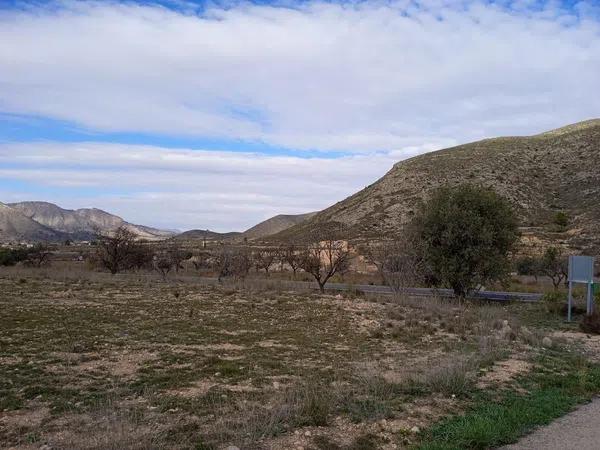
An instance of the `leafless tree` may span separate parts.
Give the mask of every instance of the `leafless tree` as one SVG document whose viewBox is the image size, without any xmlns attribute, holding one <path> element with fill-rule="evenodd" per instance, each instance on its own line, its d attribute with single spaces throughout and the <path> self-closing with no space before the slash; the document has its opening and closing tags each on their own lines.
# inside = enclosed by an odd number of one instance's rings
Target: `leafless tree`
<svg viewBox="0 0 600 450">
<path fill-rule="evenodd" d="M 168 253 L 163 251 L 153 256 L 153 268 L 156 272 L 160 274 L 162 278 L 166 281 L 168 275 L 174 267 L 174 261 Z"/>
<path fill-rule="evenodd" d="M 276 263 L 278 255 L 277 249 L 271 248 L 264 249 L 260 249 L 252 254 L 252 257 L 257 270 L 265 270 L 266 275 L 269 276 L 269 272 L 271 267 Z"/>
<path fill-rule="evenodd" d="M 367 260 L 376 266 L 385 284 L 389 286 L 395 292 L 400 292 L 405 288 L 417 285 L 423 280 L 425 273 L 425 268 L 416 242 L 406 237 L 392 240 L 388 239 L 378 242 L 369 244 L 364 250 Z"/>
<path fill-rule="evenodd" d="M 190 259 L 196 270 L 199 271 L 205 269 L 209 269 L 211 266 L 211 262 L 212 256 L 210 252 L 205 250 L 195 251 Z"/>
<path fill-rule="evenodd" d="M 173 241 L 169 245 L 166 251 L 166 257 L 169 258 L 176 273 L 181 269 L 183 269 L 183 262 L 189 260 L 193 256 L 191 252 L 183 249 L 181 247 L 177 242 Z"/>
<path fill-rule="evenodd" d="M 286 263 L 292 270 L 294 279 L 296 278 L 296 274 L 298 269 L 300 268 L 301 256 L 300 248 L 294 244 L 290 244 L 282 248 L 281 252 L 281 259 L 282 263 Z"/>
<path fill-rule="evenodd" d="M 138 242 L 138 245 L 134 246 L 131 251 L 129 259 L 129 264 L 130 268 L 137 270 L 150 269 L 153 267 L 153 252 L 150 246 Z"/>
<path fill-rule="evenodd" d="M 31 248 L 27 250 L 27 258 L 25 262 L 27 265 L 38 268 L 49 264 L 52 253 L 48 245 L 42 243 L 38 243 Z"/>
<path fill-rule="evenodd" d="M 540 261 L 540 269 L 543 274 L 551 278 L 554 288 L 557 290 L 561 283 L 566 281 L 568 277 L 568 259 L 564 257 L 560 248 L 556 247 L 550 247 L 545 252 Z"/>
<path fill-rule="evenodd" d="M 252 265 L 252 259 L 249 250 L 245 247 L 236 247 L 222 246 L 214 257 L 214 267 L 218 275 L 218 280 L 220 281 L 226 277 L 231 277 L 242 278 L 246 277 Z"/>
<path fill-rule="evenodd" d="M 325 285 L 329 279 L 337 273 L 343 273 L 348 270 L 351 258 L 351 253 L 346 242 L 336 239 L 328 234 L 318 240 L 307 245 L 301 252 L 299 256 L 299 267 L 314 277 L 318 284 L 321 292 L 325 292 Z"/>
<path fill-rule="evenodd" d="M 121 226 L 111 233 L 98 233 L 97 242 L 98 243 L 96 256 L 99 262 L 102 266 L 110 271 L 113 275 L 121 271 L 132 268 L 132 256 L 139 248 L 140 244 L 136 242 L 136 235 L 125 227 Z"/>
</svg>

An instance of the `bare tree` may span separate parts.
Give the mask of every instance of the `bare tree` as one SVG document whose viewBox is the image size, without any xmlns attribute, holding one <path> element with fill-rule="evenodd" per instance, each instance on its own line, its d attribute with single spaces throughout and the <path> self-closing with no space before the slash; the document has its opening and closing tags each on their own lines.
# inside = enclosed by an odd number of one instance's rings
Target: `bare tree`
<svg viewBox="0 0 600 450">
<path fill-rule="evenodd" d="M 180 272 L 178 271 L 183 268 L 182 262 L 189 260 L 193 256 L 191 252 L 186 250 L 182 249 L 180 245 L 173 240 L 166 251 L 166 256 L 170 259 L 175 272 Z"/>
<path fill-rule="evenodd" d="M 131 250 L 129 258 L 129 268 L 137 270 L 148 269 L 153 268 L 153 252 L 150 246 L 138 242 Z"/>
<path fill-rule="evenodd" d="M 295 280 L 297 271 L 300 267 L 301 257 L 300 250 L 297 246 L 293 244 L 289 244 L 281 250 L 281 259 L 282 263 L 286 263 L 292 270 L 293 274 L 293 277 Z"/>
<path fill-rule="evenodd" d="M 389 286 L 394 292 L 400 292 L 404 289 L 415 285 L 422 281 L 424 277 L 425 269 L 421 255 L 417 246 L 417 242 L 406 237 L 390 240 L 384 240 L 380 242 L 368 245 L 364 250 L 367 260 L 376 266 L 385 284 Z"/>
<path fill-rule="evenodd" d="M 195 251 L 190 259 L 196 270 L 199 271 L 205 269 L 209 269 L 211 266 L 211 262 L 212 256 L 210 252 L 205 250 Z"/>
<path fill-rule="evenodd" d="M 50 263 L 50 259 L 52 255 L 52 253 L 48 245 L 42 243 L 38 243 L 31 248 L 27 250 L 27 258 L 25 262 L 28 265 L 34 267 L 39 268 Z"/>
<path fill-rule="evenodd" d="M 271 248 L 267 248 L 265 249 L 261 249 L 253 253 L 252 257 L 257 270 L 265 270 L 266 275 L 269 276 L 269 271 L 272 266 L 276 263 L 278 255 L 277 249 Z"/>
<path fill-rule="evenodd" d="M 164 281 L 166 281 L 168 275 L 174 267 L 174 262 L 170 255 L 166 252 L 161 252 L 153 256 L 153 269 L 160 274 Z"/>
<path fill-rule="evenodd" d="M 325 285 L 329 279 L 337 273 L 343 273 L 348 270 L 350 264 L 351 254 L 346 242 L 335 239 L 331 237 L 325 237 L 325 238 L 307 245 L 301 252 L 299 259 L 299 267 L 314 277 L 318 284 L 321 292 L 325 292 Z"/>
<path fill-rule="evenodd" d="M 540 269 L 543 274 L 551 278 L 554 288 L 557 290 L 561 283 L 567 280 L 568 276 L 568 261 L 566 257 L 563 257 L 561 248 L 555 247 L 550 247 L 545 252 L 540 261 Z"/>
<path fill-rule="evenodd" d="M 224 277 L 231 277 L 242 278 L 246 277 L 252 265 L 252 259 L 250 253 L 246 247 L 238 247 L 238 248 L 226 246 L 222 246 L 214 257 L 214 267 L 218 274 L 219 283 Z"/>
<path fill-rule="evenodd" d="M 136 235 L 125 227 L 121 226 L 111 233 L 98 233 L 97 241 L 98 243 L 96 256 L 101 265 L 110 271 L 113 275 L 121 271 L 132 268 L 132 255 L 139 249 L 139 245 L 136 241 Z"/>
</svg>

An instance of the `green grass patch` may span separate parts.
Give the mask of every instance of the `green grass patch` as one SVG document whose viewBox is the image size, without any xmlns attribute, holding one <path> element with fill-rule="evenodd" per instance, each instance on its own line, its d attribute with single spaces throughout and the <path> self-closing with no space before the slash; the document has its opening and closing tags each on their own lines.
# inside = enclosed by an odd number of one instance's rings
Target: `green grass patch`
<svg viewBox="0 0 600 450">
<path fill-rule="evenodd" d="M 520 380 L 520 385 L 528 391 L 522 394 L 512 391 L 482 393 L 474 397 L 474 405 L 463 415 L 447 419 L 432 427 L 427 433 L 417 448 L 424 450 L 487 449 L 511 443 L 537 426 L 544 425 L 572 410 L 576 405 L 589 400 L 600 391 L 600 367 L 563 353 L 558 352 L 540 359 L 540 370 Z"/>
</svg>

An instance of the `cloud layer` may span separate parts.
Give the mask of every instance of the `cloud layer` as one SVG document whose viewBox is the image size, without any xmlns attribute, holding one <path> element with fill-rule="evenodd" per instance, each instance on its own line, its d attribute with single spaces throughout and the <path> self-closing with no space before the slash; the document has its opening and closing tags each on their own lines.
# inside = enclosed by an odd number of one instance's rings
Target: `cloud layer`
<svg viewBox="0 0 600 450">
<path fill-rule="evenodd" d="M 106 138 L 116 132 L 150 136 L 154 146 L 90 143 L 37 142 L 35 132 L 27 142 L 0 143 L 0 199 L 5 201 L 36 198 L 58 202 L 68 207 L 98 206 L 122 215 L 129 220 L 163 227 L 242 229 L 277 213 L 299 213 L 324 208 L 376 180 L 399 159 L 426 151 L 491 136 L 535 133 L 600 115 L 600 9 L 585 0 L 565 10 L 559 0 L 410 0 L 257 4 L 241 2 L 207 3 L 201 10 L 189 2 L 174 0 L 175 10 L 150 1 L 140 2 L 52 0 L 47 2 L 17 1 L 18 7 L 0 9 L 0 113 L 22 120 L 33 118 L 47 126 L 63 123 Z M 167 148 L 173 139 L 215 139 L 221 149 L 241 142 L 258 149 L 268 144 L 263 154 Z M 323 151 L 323 157 L 304 158 L 305 150 Z M 297 156 L 276 156 L 277 151 Z"/>
<path fill-rule="evenodd" d="M 600 75 L 600 27 L 595 11 L 585 1 L 569 11 L 560 9 L 557 2 L 495 2 L 445 0 L 333 3 L 309 2 L 293 7 L 241 3 L 210 7 L 199 13 L 131 3 L 66 1 L 0 12 L 0 110 L 9 113 L 40 116 L 69 121 L 94 130 L 206 136 L 227 139 L 257 140 L 286 148 L 365 151 L 400 148 L 427 143 L 438 146 L 449 140 L 467 141 L 486 136 L 539 131 L 600 114 L 600 96 L 594 95 Z"/>
<path fill-rule="evenodd" d="M 0 144 L 0 179 L 10 179 L 55 192 L 42 198 L 69 207 L 96 206 L 121 215 L 131 221 L 170 228 L 176 226 L 183 229 L 208 228 L 220 231 L 243 230 L 271 216 L 282 213 L 302 213 L 323 208 L 364 187 L 390 168 L 396 159 L 405 155 L 358 155 L 334 159 L 269 156 L 255 154 L 165 149 L 156 147 L 90 143 L 64 144 L 47 143 L 43 144 Z M 0 190 L 3 201 L 30 199 L 30 195 Z M 79 192 L 94 191 L 91 198 L 87 198 Z"/>
</svg>

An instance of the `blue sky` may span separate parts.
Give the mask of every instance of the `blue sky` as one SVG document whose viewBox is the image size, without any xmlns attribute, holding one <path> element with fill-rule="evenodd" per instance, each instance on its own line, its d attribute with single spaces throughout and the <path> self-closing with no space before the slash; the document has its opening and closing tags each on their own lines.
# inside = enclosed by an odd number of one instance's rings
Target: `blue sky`
<svg viewBox="0 0 600 450">
<path fill-rule="evenodd" d="M 243 229 L 275 214 L 319 210 L 370 184 L 399 160 L 432 150 L 492 136 L 531 134 L 600 115 L 600 99 L 592 95 L 600 78 L 600 7 L 596 1 L 530 1 L 420 0 L 341 2 L 293 2 L 63 1 L 3 1 L 0 8 L 0 201 L 47 200 L 72 208 L 94 206 L 112 211 L 131 221 L 170 228 L 209 228 L 221 231 Z"/>
</svg>

